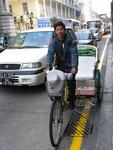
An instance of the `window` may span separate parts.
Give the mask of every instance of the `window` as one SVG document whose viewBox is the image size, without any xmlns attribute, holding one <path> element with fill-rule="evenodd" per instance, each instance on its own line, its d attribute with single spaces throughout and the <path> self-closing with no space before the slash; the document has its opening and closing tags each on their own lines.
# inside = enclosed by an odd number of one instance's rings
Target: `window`
<svg viewBox="0 0 113 150">
<path fill-rule="evenodd" d="M 9 9 L 11 13 L 13 12 L 12 9 L 12 5 L 9 5 Z"/>
<path fill-rule="evenodd" d="M 23 11 L 25 15 L 26 14 L 28 13 L 28 8 L 27 3 L 22 3 L 23 7 Z"/>
<path fill-rule="evenodd" d="M 25 27 L 27 31 L 30 27 L 29 28 L 29 23 L 27 23 L 26 22 Z"/>
</svg>

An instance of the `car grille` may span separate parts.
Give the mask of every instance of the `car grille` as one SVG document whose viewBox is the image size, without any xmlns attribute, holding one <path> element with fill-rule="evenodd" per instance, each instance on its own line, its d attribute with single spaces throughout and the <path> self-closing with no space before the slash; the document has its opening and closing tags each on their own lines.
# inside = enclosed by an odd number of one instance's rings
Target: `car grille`
<svg viewBox="0 0 113 150">
<path fill-rule="evenodd" d="M 16 70 L 20 69 L 21 65 L 19 64 L 0 64 L 0 70 Z"/>
</svg>

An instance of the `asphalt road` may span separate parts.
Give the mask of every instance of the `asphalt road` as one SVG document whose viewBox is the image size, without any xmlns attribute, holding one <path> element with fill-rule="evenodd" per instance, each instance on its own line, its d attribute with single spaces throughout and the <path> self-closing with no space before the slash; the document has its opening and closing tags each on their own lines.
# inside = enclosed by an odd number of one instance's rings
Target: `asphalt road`
<svg viewBox="0 0 113 150">
<path fill-rule="evenodd" d="M 51 150 L 55 149 L 51 146 L 49 139 L 48 126 L 49 128 L 49 115 L 51 103 L 50 99 L 48 97 L 46 90 L 44 86 L 37 86 L 35 87 L 0 87 L 0 150 Z M 64 137 L 58 149 L 61 150 L 69 150 L 72 138 L 68 137 Z M 90 118 L 97 118 L 92 120 L 92 122 L 97 122 L 99 125 L 100 112 L 100 108 L 95 108 L 98 110 L 96 111 L 90 115 Z M 102 41 L 98 42 L 98 46 L 100 53 L 100 58 L 104 47 L 107 37 L 103 37 Z M 72 112 L 68 111 L 66 115 L 65 123 L 65 127 L 68 122 Z M 83 146 L 83 150 L 93 150 L 92 148 L 90 149 L 85 148 L 85 146 L 89 143 L 85 144 L 84 142 Z M 109 111 L 109 106 L 111 110 L 112 105 L 109 105 L 107 111 Z M 107 95 L 107 93 L 104 94 L 104 100 Z M 84 140 L 88 141 L 89 136 Z M 98 116 L 99 114 L 99 117 L 91 117 L 96 115 Z M 109 90 L 111 90 L 111 86 L 109 86 Z M 111 84 L 111 81 L 105 81 L 110 83 Z M 107 92 L 112 95 L 109 91 Z M 109 75 L 108 79 L 110 77 L 110 73 Z M 113 150 L 111 149 L 106 149 L 109 150 Z M 96 150 L 100 150 L 102 149 L 98 149 Z M 108 100 L 111 101 L 111 99 Z M 108 116 L 109 117 L 110 113 Z"/>
</svg>

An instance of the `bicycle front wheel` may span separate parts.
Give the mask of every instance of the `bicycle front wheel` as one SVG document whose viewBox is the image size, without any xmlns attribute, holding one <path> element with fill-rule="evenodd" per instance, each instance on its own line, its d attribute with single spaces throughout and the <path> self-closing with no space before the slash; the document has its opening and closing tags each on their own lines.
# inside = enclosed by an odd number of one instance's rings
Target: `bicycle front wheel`
<svg viewBox="0 0 113 150">
<path fill-rule="evenodd" d="M 53 102 L 51 108 L 50 112 L 49 129 L 50 141 L 53 147 L 57 147 L 58 146 L 61 139 L 62 133 L 63 120 L 63 116 L 62 103 L 60 98 L 56 97 Z"/>
</svg>

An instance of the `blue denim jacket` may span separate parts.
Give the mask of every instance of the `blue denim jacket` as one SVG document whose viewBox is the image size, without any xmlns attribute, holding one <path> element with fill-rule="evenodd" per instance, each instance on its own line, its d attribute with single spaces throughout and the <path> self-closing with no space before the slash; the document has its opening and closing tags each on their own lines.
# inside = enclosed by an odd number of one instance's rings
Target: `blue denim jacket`
<svg viewBox="0 0 113 150">
<path fill-rule="evenodd" d="M 71 38 L 73 37 L 69 36 L 71 35 L 65 34 L 64 48 L 62 47 L 62 43 L 60 39 L 58 37 L 54 37 L 50 42 L 49 45 L 47 57 L 47 65 L 50 66 L 52 65 L 54 58 L 55 55 L 56 57 L 56 62 L 57 68 L 61 70 L 68 69 L 73 67 L 77 67 L 78 69 L 78 58 L 77 45 L 75 40 Z M 63 50 L 63 54 L 62 56 L 62 52 Z"/>
</svg>

